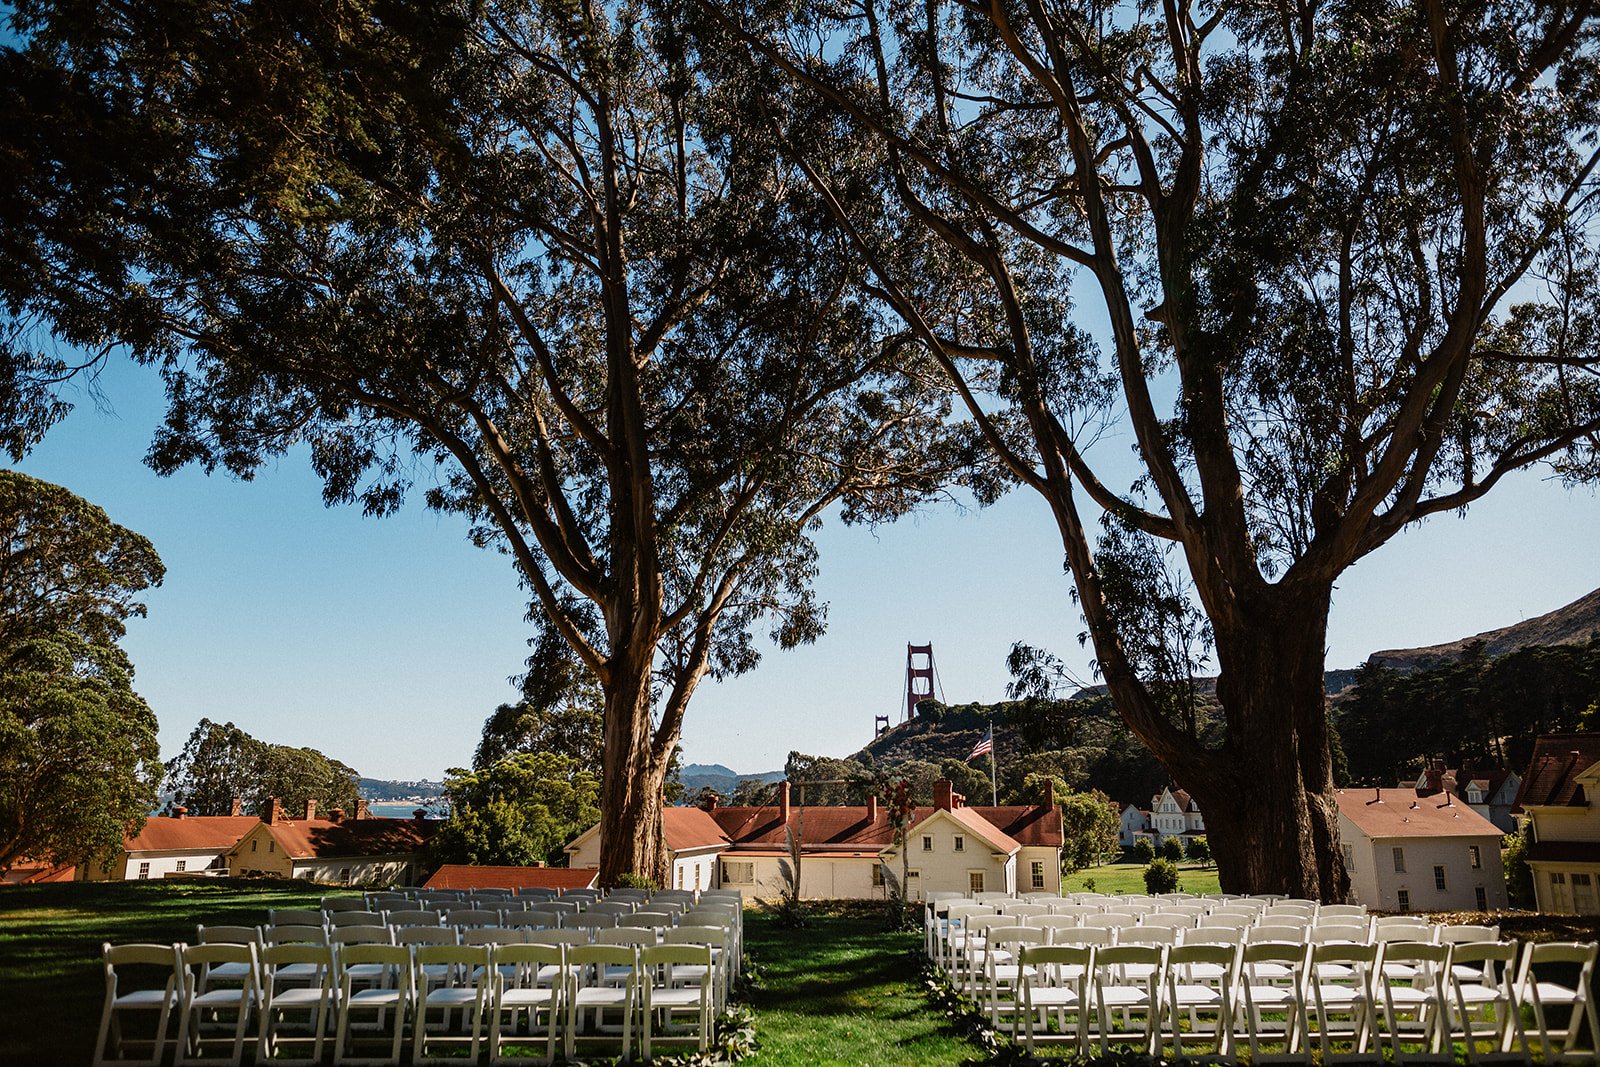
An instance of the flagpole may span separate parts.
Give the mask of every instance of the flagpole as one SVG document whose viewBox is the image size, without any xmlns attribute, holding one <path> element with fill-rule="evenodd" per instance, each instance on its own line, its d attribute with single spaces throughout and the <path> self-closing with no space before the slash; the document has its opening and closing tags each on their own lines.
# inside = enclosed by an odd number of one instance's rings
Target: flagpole
<svg viewBox="0 0 1600 1067">
<path fill-rule="evenodd" d="M 997 785 L 996 754 L 992 719 L 989 724 L 991 775 L 992 794 L 991 798 L 992 806 L 998 806 L 997 797 Z"/>
</svg>

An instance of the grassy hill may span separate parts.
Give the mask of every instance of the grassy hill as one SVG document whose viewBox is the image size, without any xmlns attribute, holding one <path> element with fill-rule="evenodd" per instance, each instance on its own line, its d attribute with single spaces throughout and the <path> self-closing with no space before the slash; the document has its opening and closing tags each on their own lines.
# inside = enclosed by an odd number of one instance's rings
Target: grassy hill
<svg viewBox="0 0 1600 1067">
<path fill-rule="evenodd" d="M 1457 657 L 1472 643 L 1483 642 L 1488 656 L 1500 656 L 1524 647 L 1581 644 L 1600 634 L 1600 588 L 1571 603 L 1548 613 L 1507 626 L 1442 644 L 1418 648 L 1375 652 L 1369 659 L 1376 664 L 1404 672 Z"/>
</svg>

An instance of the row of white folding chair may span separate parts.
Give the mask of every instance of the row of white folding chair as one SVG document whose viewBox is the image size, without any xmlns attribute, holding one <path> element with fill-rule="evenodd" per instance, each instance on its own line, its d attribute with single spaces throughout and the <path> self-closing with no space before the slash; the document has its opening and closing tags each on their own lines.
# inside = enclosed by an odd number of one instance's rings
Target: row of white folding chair
<svg viewBox="0 0 1600 1067">
<path fill-rule="evenodd" d="M 1160 1051 L 1163 1031 L 1181 1058 L 1183 1040 L 1203 1036 L 1200 1015 L 1209 1019 L 1217 1057 L 1232 1059 L 1242 1022 L 1254 1062 L 1285 1059 L 1310 1062 L 1313 1038 L 1324 1063 L 1379 1054 L 1375 1043 L 1385 1036 L 1396 1060 L 1450 1060 L 1451 1042 L 1464 1044 L 1472 1063 L 1509 1054 L 1528 1059 L 1522 1016 L 1532 1018 L 1534 1037 L 1546 1062 L 1562 1059 L 1600 1060 L 1600 1030 L 1590 992 L 1597 945 L 1531 945 L 1522 950 L 1509 942 L 1290 945 L 1270 942 L 1245 946 L 1049 945 L 1038 942 L 1036 930 L 994 930 L 985 991 L 993 1021 L 1024 1030 L 1030 1056 L 1036 1040 L 1066 1039 L 1087 1055 L 1092 1036 L 1103 1054 L 1111 1042 L 1139 1038 L 1150 1055 Z M 1534 969 L 1543 964 L 1579 965 L 1578 980 L 1571 986 L 1540 977 Z M 1550 1027 L 1544 1009 L 1558 1004 L 1571 1013 L 1565 1026 Z M 1060 1033 L 1039 1034 L 1054 1011 Z M 1587 1051 L 1577 1046 L 1585 1025 L 1592 1043 Z"/>
<path fill-rule="evenodd" d="M 253 1017 L 261 1019 L 252 1045 L 260 1062 L 319 1063 L 332 1022 L 335 1062 L 399 1062 L 406 1019 L 412 1017 L 412 1063 L 443 1063 L 428 1049 L 441 1043 L 467 1044 L 475 1062 L 487 1015 L 491 1062 L 536 1062 L 504 1060 L 506 1042 L 515 1042 L 518 1017 L 535 1026 L 541 1006 L 546 1016 L 546 1063 L 552 1058 L 558 1013 L 567 1010 L 566 1054 L 572 1056 L 576 1009 L 625 1005 L 629 1031 L 637 1008 L 642 1024 L 641 1051 L 649 1055 L 655 1016 L 692 1012 L 696 1021 L 693 1042 L 704 1052 L 715 1013 L 724 1007 L 727 985 L 715 955 L 725 930 L 678 931 L 667 944 L 632 944 L 622 934 L 598 945 L 570 942 L 499 945 L 274 945 L 259 949 L 253 944 L 104 946 L 106 995 L 94 1064 L 123 1062 L 122 1014 L 158 1011 L 150 1062 L 161 1062 L 174 1010 L 178 1013 L 175 1063 L 240 1063 Z M 357 1034 L 355 1016 L 373 1012 L 373 1025 L 388 1032 L 389 1054 L 376 1060 L 351 1061 L 345 1054 Z M 119 990 L 119 967 L 160 968 L 166 983 L 161 989 Z M 441 1034 L 426 1014 L 436 1009 L 463 1013 L 463 1034 Z M 208 973 L 223 965 L 242 968 L 238 984 L 207 983 Z M 227 1013 L 233 1023 L 214 1038 L 205 1029 Z M 281 1055 L 291 1045 L 309 1046 L 310 1056 L 299 1060 Z M 224 1043 L 230 1052 L 221 1060 L 206 1051 Z M 297 1031 L 293 1025 L 295 1015 L 307 1016 Z M 106 1058 L 108 1038 L 117 1057 Z M 511 1033 L 501 1030 L 509 1013 Z M 610 989 L 625 988 L 621 999 Z"/>
</svg>

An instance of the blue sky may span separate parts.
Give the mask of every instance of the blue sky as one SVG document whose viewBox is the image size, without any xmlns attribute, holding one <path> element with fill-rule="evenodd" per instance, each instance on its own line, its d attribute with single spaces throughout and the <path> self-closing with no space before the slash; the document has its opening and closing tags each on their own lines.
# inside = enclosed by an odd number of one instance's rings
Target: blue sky
<svg viewBox="0 0 1600 1067">
<path fill-rule="evenodd" d="M 167 582 L 148 596 L 150 618 L 131 622 L 126 645 L 138 670 L 137 687 L 160 716 L 163 754 L 170 757 L 202 716 L 231 721 L 269 741 L 315 746 L 376 778 L 428 778 L 469 761 L 485 716 L 515 693 L 509 682 L 526 656 L 525 600 L 508 558 L 470 546 L 462 522 L 411 504 L 397 517 L 367 520 L 354 508 L 324 509 L 318 480 L 301 457 L 289 457 L 247 484 L 192 469 L 159 479 L 141 461 L 163 407 L 155 375 L 116 361 L 101 381 L 104 404 L 78 389 L 75 410 L 20 467 L 30 474 L 65 485 L 152 540 L 167 566 Z M 899 714 L 906 642 L 933 642 L 945 696 L 954 702 L 1001 699 L 1007 680 L 1004 655 L 1016 639 L 1053 648 L 1085 677 L 1087 660 L 1075 637 L 1082 627 L 1060 568 L 1061 548 L 1044 505 L 1029 493 L 1017 492 L 982 512 L 944 505 L 879 530 L 830 526 L 820 537 L 820 597 L 830 604 L 828 633 L 813 647 L 767 654 L 757 671 L 727 683 L 702 685 L 684 725 L 686 762 L 720 762 L 744 773 L 780 767 L 789 750 L 844 756 L 870 740 L 875 714 Z M 1534 471 L 1509 480 L 1462 518 L 1443 516 L 1411 529 L 1345 574 L 1334 599 L 1328 665 L 1353 667 L 1376 649 L 1434 644 L 1556 609 L 1600 585 L 1600 502 L 1592 489 L 1565 490 Z"/>
</svg>

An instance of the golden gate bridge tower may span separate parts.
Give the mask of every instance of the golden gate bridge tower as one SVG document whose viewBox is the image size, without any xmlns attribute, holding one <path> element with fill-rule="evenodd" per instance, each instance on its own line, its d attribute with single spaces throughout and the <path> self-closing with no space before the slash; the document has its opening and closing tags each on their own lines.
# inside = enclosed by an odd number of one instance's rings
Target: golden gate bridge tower
<svg viewBox="0 0 1600 1067">
<path fill-rule="evenodd" d="M 908 643 L 907 650 L 905 698 L 902 721 L 908 721 L 914 717 L 916 706 L 919 701 L 933 697 L 938 683 L 933 655 L 932 642 L 920 645 Z M 942 699 L 942 685 L 938 685 L 940 699 Z"/>
</svg>

